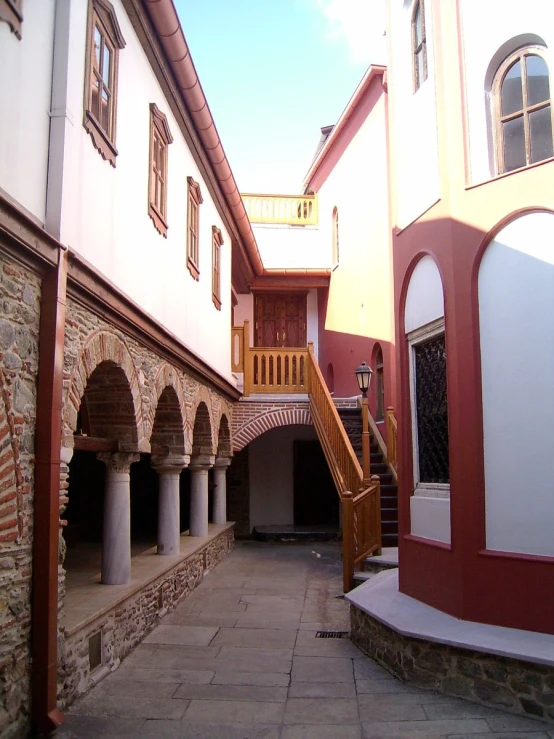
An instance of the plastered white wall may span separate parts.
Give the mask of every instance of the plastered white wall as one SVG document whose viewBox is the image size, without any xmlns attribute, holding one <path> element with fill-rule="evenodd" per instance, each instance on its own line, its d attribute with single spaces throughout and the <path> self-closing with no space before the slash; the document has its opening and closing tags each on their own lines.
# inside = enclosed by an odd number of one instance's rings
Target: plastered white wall
<svg viewBox="0 0 554 739">
<path fill-rule="evenodd" d="M 483 412 L 486 512 L 486 541 L 487 549 L 554 556 L 554 434 L 554 395 L 553 388 L 554 340 L 554 214 L 535 213 L 523 216 L 503 228 L 485 251 L 480 268 L 478 282 Z"/>
<path fill-rule="evenodd" d="M 18 39 L 5 22 L 0 23 L 0 87 L 2 98 L 2 113 L 0 117 L 0 187 L 43 223 L 45 219 L 45 212 L 51 91 L 54 17 L 55 0 L 25 0 L 23 11 L 22 38 Z"/>
<path fill-rule="evenodd" d="M 410 499 L 411 533 L 412 535 L 446 543 L 451 543 L 450 498 L 444 498 L 412 495 Z"/>
<path fill-rule="evenodd" d="M 251 527 L 263 525 L 284 524 L 294 524 L 293 457 L 293 442 L 298 439 L 305 440 L 317 439 L 317 434 L 312 426 L 293 425 L 270 430 L 250 443 L 249 448 L 250 519 Z"/>
<path fill-rule="evenodd" d="M 440 198 L 435 75 L 434 21 L 431 2 L 424 3 L 426 29 L 428 77 L 414 94 L 413 85 L 411 21 L 414 1 L 389 2 L 390 24 L 390 51 L 392 62 L 390 69 L 389 86 L 392 104 L 392 123 L 390 133 L 395 152 L 395 199 L 398 227 L 403 228 L 418 217 Z"/>
<path fill-rule="evenodd" d="M 231 243 L 211 196 L 136 36 L 120 0 L 112 2 L 127 46 L 119 54 L 117 126 L 117 163 L 115 169 L 99 155 L 82 125 L 87 11 L 87 2 L 74 3 L 72 7 L 68 105 L 75 125 L 70 133 L 65 171 L 61 231 L 62 241 L 84 257 L 137 303 L 222 375 L 231 380 L 230 355 L 231 297 L 230 293 Z M 168 150 L 168 235 L 165 239 L 156 231 L 148 213 L 149 130 L 151 101 L 165 114 L 174 140 Z M 187 175 L 199 182 L 204 201 L 199 210 L 199 282 L 193 279 L 186 267 L 186 231 Z M 211 267 L 212 263 L 212 224 L 221 229 L 224 243 L 221 249 L 221 311 L 216 309 L 212 301 Z"/>
<path fill-rule="evenodd" d="M 388 194 L 388 167 L 386 146 L 385 99 L 382 94 L 376 101 L 372 109 L 319 189 L 319 222 L 321 249 L 332 258 L 333 230 L 333 209 L 337 207 L 339 226 L 339 261 L 331 276 L 325 324 L 325 329 L 391 341 L 393 337 L 392 279 Z"/>
<path fill-rule="evenodd" d="M 444 297 L 441 277 L 436 263 L 431 256 L 426 255 L 419 260 L 412 273 L 406 296 L 404 321 L 406 334 L 430 323 L 444 316 Z"/>
<path fill-rule="evenodd" d="M 322 246 L 320 235 L 317 228 L 309 226 L 288 226 L 253 224 L 253 230 L 264 266 L 268 269 L 301 268 L 331 268 L 331 255 L 328 249 Z"/>
<path fill-rule="evenodd" d="M 523 9 L 521 4 L 515 0 L 488 0 L 484 3 L 473 0 L 460 0 L 466 91 L 471 179 L 474 183 L 488 179 L 495 174 L 494 156 L 492 149 L 491 111 L 489 90 L 491 85 L 487 83 L 487 73 L 494 73 L 504 58 L 523 44 L 536 41 L 537 36 L 547 44 L 551 79 L 554 74 L 554 3 L 543 0 L 527 0 Z"/>
</svg>

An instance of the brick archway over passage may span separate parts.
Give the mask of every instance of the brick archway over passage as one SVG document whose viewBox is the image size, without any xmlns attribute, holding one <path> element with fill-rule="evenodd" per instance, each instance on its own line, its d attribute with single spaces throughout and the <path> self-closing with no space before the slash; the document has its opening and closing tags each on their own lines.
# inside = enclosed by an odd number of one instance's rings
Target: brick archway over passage
<svg viewBox="0 0 554 739">
<path fill-rule="evenodd" d="M 291 425 L 312 425 L 308 402 L 271 404 L 261 403 L 240 402 L 235 408 L 233 416 L 233 452 L 238 452 L 257 437 L 274 428 Z"/>
</svg>

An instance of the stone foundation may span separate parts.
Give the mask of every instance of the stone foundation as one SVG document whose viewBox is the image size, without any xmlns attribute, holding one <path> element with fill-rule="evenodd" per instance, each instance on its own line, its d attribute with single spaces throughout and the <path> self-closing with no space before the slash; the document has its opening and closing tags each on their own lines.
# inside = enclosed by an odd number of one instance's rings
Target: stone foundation
<svg viewBox="0 0 554 739">
<path fill-rule="evenodd" d="M 58 701 L 62 710 L 72 703 L 77 697 L 85 693 L 108 673 L 116 669 L 120 663 L 170 611 L 201 583 L 205 575 L 227 556 L 233 550 L 234 537 L 231 526 L 170 570 L 149 582 L 138 592 L 134 593 L 97 618 L 61 636 L 59 645 L 60 653 L 58 676 Z M 89 649 L 89 639 L 101 632 L 101 664 L 91 671 Z"/>
<path fill-rule="evenodd" d="M 402 681 L 511 712 L 537 718 L 554 723 L 554 668 L 544 665 L 530 663 L 489 654 L 452 647 L 442 644 L 404 636 L 351 605 L 351 640 L 362 650 Z"/>
</svg>

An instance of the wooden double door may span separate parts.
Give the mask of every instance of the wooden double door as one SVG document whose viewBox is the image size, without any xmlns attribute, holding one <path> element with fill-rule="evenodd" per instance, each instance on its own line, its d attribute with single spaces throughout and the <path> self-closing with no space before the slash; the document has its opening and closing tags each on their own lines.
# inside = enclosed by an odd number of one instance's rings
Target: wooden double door
<svg viewBox="0 0 554 739">
<path fill-rule="evenodd" d="M 306 293 L 294 293 L 288 294 L 259 293 L 255 295 L 255 347 L 279 347 L 283 348 L 306 347 Z"/>
</svg>

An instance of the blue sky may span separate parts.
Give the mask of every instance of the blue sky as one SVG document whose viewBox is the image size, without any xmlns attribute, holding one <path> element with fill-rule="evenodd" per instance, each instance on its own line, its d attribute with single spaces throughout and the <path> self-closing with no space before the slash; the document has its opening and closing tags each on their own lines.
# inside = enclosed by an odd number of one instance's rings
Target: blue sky
<svg viewBox="0 0 554 739">
<path fill-rule="evenodd" d="M 370 62 L 383 62 L 384 20 L 381 0 L 174 0 L 194 62 L 239 188 L 244 192 L 298 193 L 317 144 L 320 127 L 336 122 Z"/>
</svg>

